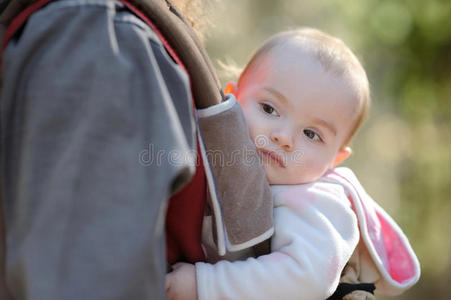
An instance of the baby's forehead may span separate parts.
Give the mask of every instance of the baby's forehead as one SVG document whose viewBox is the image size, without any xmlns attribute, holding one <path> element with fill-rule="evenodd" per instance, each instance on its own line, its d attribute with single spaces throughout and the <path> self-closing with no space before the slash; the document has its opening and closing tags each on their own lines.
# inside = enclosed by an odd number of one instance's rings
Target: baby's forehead
<svg viewBox="0 0 451 300">
<path fill-rule="evenodd" d="M 357 72 L 353 72 L 353 67 L 351 63 L 340 57 L 333 57 L 334 52 L 327 52 L 327 47 L 325 46 L 320 50 L 316 49 L 319 45 L 311 45 L 299 38 L 291 38 L 266 49 L 260 53 L 260 55 L 253 60 L 247 71 L 251 78 L 260 80 L 262 76 L 275 77 L 283 75 L 295 76 L 300 81 L 304 80 L 309 81 L 313 78 L 321 77 L 325 85 L 332 83 L 348 91 L 350 97 L 360 99 L 361 95 L 362 84 Z"/>
<path fill-rule="evenodd" d="M 261 65 L 270 68 L 281 67 L 288 71 L 292 71 L 293 67 L 305 72 L 310 77 L 317 76 L 321 76 L 335 83 L 339 83 L 342 87 L 348 91 L 351 98 L 362 99 L 362 78 L 352 62 L 340 55 L 340 51 L 334 51 L 326 46 L 318 50 L 319 45 L 312 45 L 299 39 L 293 38 L 279 45 L 275 45 L 272 49 L 268 49 L 267 53 L 262 58 L 268 62 Z"/>
<path fill-rule="evenodd" d="M 267 69 L 267 77 L 278 78 L 282 73 L 286 73 L 281 78 L 294 78 L 293 82 L 288 80 L 284 86 L 289 90 L 291 85 L 296 84 L 301 90 L 299 95 L 302 95 L 302 89 L 312 91 L 306 95 L 313 97 L 307 98 L 307 102 L 313 103 L 322 98 L 326 104 L 325 109 L 332 110 L 340 106 L 340 111 L 348 116 L 357 116 L 360 112 L 362 107 L 359 83 L 356 78 L 344 72 L 337 72 L 332 68 L 327 69 L 317 57 L 295 44 L 286 46 L 267 54 L 263 60 L 261 66 Z M 296 101 L 300 98 L 292 97 L 292 101 Z M 286 93 L 285 89 L 279 92 Z"/>
<path fill-rule="evenodd" d="M 321 76 L 325 71 L 320 62 L 312 55 L 302 48 L 296 47 L 296 45 L 280 45 L 267 50 L 254 59 L 246 70 L 247 75 L 251 79 L 257 79 L 263 76 L 268 77 L 284 76 L 288 74 L 292 77 L 294 76 L 302 81 L 307 73 L 310 78 L 316 75 Z"/>
<path fill-rule="evenodd" d="M 293 38 L 286 39 L 274 44 L 262 51 L 263 56 L 267 57 L 284 55 L 295 56 L 301 58 L 306 58 L 313 59 L 317 60 L 316 57 L 319 50 L 323 51 L 327 49 L 325 45 L 321 47 L 317 45 L 311 43 L 305 40 L 300 38 L 292 37 Z"/>
</svg>

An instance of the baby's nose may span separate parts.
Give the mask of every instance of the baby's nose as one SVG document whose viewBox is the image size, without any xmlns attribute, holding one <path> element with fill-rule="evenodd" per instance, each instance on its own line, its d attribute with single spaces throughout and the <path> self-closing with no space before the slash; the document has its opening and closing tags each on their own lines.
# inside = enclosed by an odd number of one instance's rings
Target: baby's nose
<svg viewBox="0 0 451 300">
<path fill-rule="evenodd" d="M 280 147 L 284 150 L 289 152 L 293 151 L 293 140 L 290 134 L 282 132 L 274 132 L 270 137 L 272 142 L 276 143 Z"/>
</svg>

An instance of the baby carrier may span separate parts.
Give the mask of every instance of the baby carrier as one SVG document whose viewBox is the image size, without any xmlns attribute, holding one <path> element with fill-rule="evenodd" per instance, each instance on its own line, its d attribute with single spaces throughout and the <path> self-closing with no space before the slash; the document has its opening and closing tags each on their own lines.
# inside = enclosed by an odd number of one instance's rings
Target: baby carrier
<svg viewBox="0 0 451 300">
<path fill-rule="evenodd" d="M 215 220 L 213 226 L 220 255 L 238 248 L 254 246 L 268 239 L 273 232 L 272 215 L 272 200 L 268 184 L 262 167 L 243 160 L 238 162 L 234 166 L 216 165 L 212 164 L 206 154 L 207 150 L 216 151 L 220 150 L 228 157 L 236 156 L 237 149 L 241 153 L 256 153 L 255 148 L 247 133 L 247 128 L 239 105 L 224 105 L 224 97 L 217 78 L 206 53 L 186 20 L 169 1 L 151 0 L 119 0 L 125 7 L 148 25 L 159 37 L 168 53 L 188 73 L 192 92 L 193 107 L 204 111 L 197 116 L 198 128 L 196 171 L 190 182 L 186 185 L 170 199 L 167 214 L 166 227 L 167 241 L 172 242 L 167 248 L 175 249 L 175 253 L 168 252 L 168 258 L 171 264 L 175 262 L 180 251 L 185 251 L 184 260 L 193 262 L 204 259 L 198 240 L 176 240 L 184 236 L 192 237 L 194 233 L 200 235 L 201 227 L 192 228 L 190 233 L 171 236 L 171 232 L 186 230 L 189 226 L 180 227 L 180 224 L 194 224 L 193 220 L 201 220 L 204 213 L 205 201 L 212 212 Z M 10 41 L 26 26 L 27 19 L 35 12 L 53 0 L 4 0 L 0 5 L 0 36 L 3 40 L 0 56 Z M 5 231 L 3 201 L 0 201 L 0 299 L 8 299 L 5 278 Z M 234 209 L 235 199 L 240 199 L 243 208 L 238 213 Z M 234 132 L 222 124 L 234 124 Z M 242 182 L 251 183 L 236 191 Z M 223 193 L 233 187 L 236 193 Z M 243 147 L 255 150 L 242 152 Z M 198 192 L 208 187 L 208 193 Z"/>
</svg>

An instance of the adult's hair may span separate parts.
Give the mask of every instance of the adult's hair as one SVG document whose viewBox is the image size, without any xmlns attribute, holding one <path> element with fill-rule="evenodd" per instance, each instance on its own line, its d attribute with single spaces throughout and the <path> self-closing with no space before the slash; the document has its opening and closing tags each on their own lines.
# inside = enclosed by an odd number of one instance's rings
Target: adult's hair
<svg viewBox="0 0 451 300">
<path fill-rule="evenodd" d="M 172 0 L 169 2 L 172 2 L 188 21 L 198 35 L 199 39 L 203 42 L 208 28 L 211 27 L 210 16 L 210 6 L 208 0 Z"/>
</svg>

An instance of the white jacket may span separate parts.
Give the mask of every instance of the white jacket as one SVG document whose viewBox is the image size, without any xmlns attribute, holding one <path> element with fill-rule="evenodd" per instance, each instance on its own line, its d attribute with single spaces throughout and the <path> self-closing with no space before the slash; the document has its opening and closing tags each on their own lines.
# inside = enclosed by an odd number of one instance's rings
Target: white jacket
<svg viewBox="0 0 451 300">
<path fill-rule="evenodd" d="M 214 264 L 204 263 L 196 263 L 196 268 L 199 300 L 231 299 L 235 300 L 270 299 L 294 299 L 298 300 L 311 299 L 326 299 L 335 291 L 344 267 L 348 263 L 341 281 L 348 282 L 370 282 L 376 284 L 376 293 L 395 295 L 402 292 L 417 282 L 420 275 L 419 263 L 406 237 L 389 215 L 368 196 L 351 170 L 343 167 L 328 171 L 320 180 L 310 184 L 300 185 L 273 185 L 275 233 L 271 241 L 272 253 L 255 258 L 249 250 L 236 253 L 229 253 L 222 257 L 206 257 Z M 207 248 L 214 248 L 213 239 L 206 234 L 202 239 Z M 211 226 L 206 219 L 206 227 Z M 361 237 L 358 248 L 359 232 Z"/>
<path fill-rule="evenodd" d="M 359 234 L 356 216 L 342 186 L 336 183 L 328 182 L 321 179 L 314 183 L 302 185 L 275 185 L 271 187 L 274 200 L 274 213 L 275 231 L 271 241 L 272 253 L 255 258 L 251 256 L 244 261 L 231 261 L 222 260 L 214 264 L 196 263 L 198 290 L 199 300 L 231 299 L 235 300 L 268 299 L 325 299 L 333 293 L 338 284 L 341 273 L 345 265 L 350 258 L 359 240 Z"/>
</svg>

